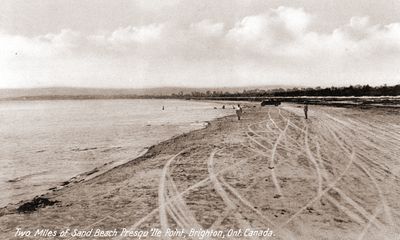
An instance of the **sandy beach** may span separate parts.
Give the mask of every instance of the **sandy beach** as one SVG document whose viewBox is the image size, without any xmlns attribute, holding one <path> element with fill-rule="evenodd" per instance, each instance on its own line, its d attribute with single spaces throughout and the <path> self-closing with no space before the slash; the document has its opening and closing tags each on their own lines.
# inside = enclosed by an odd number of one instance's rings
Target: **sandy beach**
<svg viewBox="0 0 400 240">
<path fill-rule="evenodd" d="M 176 100 L 136 99 L 97 100 L 78 101 L 74 100 L 38 101 L 0 101 L 0 142 L 2 142 L 0 149 L 0 208 L 10 203 L 16 203 L 22 200 L 30 199 L 45 192 L 49 189 L 61 184 L 73 177 L 80 178 L 88 174 L 92 177 L 140 156 L 151 146 L 184 133 L 203 128 L 207 121 L 234 113 L 234 109 L 213 109 L 219 104 L 208 102 Z M 161 110 L 164 105 L 166 110 Z"/>
<path fill-rule="evenodd" d="M 221 232 L 228 239 L 400 239 L 400 189 L 399 185 L 400 163 L 400 111 L 396 109 L 363 109 L 310 106 L 309 119 L 304 120 L 302 107 L 295 105 L 284 104 L 278 107 L 255 107 L 248 105 L 244 110 L 243 119 L 238 121 L 234 115 L 213 120 L 205 129 L 193 131 L 163 142 L 150 148 L 144 155 L 90 179 L 76 179 L 54 189 L 34 200 L 8 206 L 0 210 L 0 239 L 51 239 L 53 234 L 63 239 L 139 239 L 138 236 L 121 235 L 123 231 L 160 229 L 163 233 L 182 228 L 189 239 L 203 239 L 200 235 L 187 235 L 192 230 Z M 183 236 L 148 236 L 140 239 L 183 239 Z M 60 233 L 66 229 L 77 230 L 76 236 L 61 237 Z M 38 229 L 47 230 L 47 236 L 32 236 Z M 19 235 L 27 231 L 31 231 L 31 237 Z M 236 236 L 228 236 L 229 230 L 236 231 Z M 96 230 L 104 231 L 104 235 L 94 235 Z M 221 239 L 220 235 L 204 239 Z M 84 233 L 91 231 L 90 235 L 85 238 Z M 170 234 L 180 234 L 176 231 Z"/>
</svg>

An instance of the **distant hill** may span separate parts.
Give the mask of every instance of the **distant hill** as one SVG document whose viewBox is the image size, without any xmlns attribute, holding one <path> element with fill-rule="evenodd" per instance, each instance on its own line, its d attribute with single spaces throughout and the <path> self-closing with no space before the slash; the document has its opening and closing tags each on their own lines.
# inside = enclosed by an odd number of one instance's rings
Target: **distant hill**
<svg viewBox="0 0 400 240">
<path fill-rule="evenodd" d="M 92 98 L 119 98 L 149 96 L 168 96 L 172 94 L 189 94 L 192 92 L 196 92 L 218 91 L 235 93 L 236 92 L 241 92 L 245 90 L 252 90 L 256 89 L 263 90 L 282 88 L 286 89 L 293 86 L 284 86 L 273 85 L 269 86 L 234 87 L 230 88 L 226 87 L 218 88 L 195 88 L 173 87 L 152 88 L 134 89 L 120 88 L 116 89 L 110 88 L 85 88 L 63 87 L 41 88 L 11 89 L 0 89 L 0 100 L 13 99 L 69 99 Z"/>
</svg>

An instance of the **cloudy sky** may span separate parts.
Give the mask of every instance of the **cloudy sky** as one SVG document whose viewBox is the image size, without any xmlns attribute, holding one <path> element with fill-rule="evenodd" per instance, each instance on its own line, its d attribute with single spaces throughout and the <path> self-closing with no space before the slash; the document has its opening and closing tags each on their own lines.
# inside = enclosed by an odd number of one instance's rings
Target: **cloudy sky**
<svg viewBox="0 0 400 240">
<path fill-rule="evenodd" d="M 74 0 L 0 0 L 0 88 L 63 86 L 92 87 L 135 87 L 176 86 L 199 87 L 265 85 L 277 84 L 315 86 L 361 84 L 382 85 L 400 84 L 400 0 L 280 0 Z"/>
</svg>

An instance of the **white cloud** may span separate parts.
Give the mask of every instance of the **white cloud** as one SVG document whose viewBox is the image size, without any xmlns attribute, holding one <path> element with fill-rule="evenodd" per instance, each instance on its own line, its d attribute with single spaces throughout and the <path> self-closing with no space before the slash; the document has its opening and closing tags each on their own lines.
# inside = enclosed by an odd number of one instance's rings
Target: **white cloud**
<svg viewBox="0 0 400 240">
<path fill-rule="evenodd" d="M 300 34 L 304 32 L 308 27 L 311 21 L 312 17 L 312 16 L 304 11 L 304 9 L 300 8 L 296 9 L 282 6 L 274 10 L 272 10 L 275 14 L 271 16 L 276 19 L 275 21 L 279 22 L 283 22 L 285 26 L 290 32 Z"/>
<path fill-rule="evenodd" d="M 84 40 L 79 32 L 74 31 L 69 29 L 62 29 L 60 32 L 55 34 L 51 33 L 41 36 L 38 37 L 37 40 L 45 42 L 47 42 L 57 48 L 71 49 L 77 47 L 81 46 L 84 42 Z"/>
<path fill-rule="evenodd" d="M 198 33 L 204 36 L 217 37 L 219 37 L 223 35 L 224 33 L 224 23 L 218 22 L 220 23 L 215 23 L 208 19 L 206 19 L 202 21 L 197 23 L 191 24 L 191 28 Z"/>
<path fill-rule="evenodd" d="M 111 43 L 116 44 L 125 44 L 134 42 L 139 43 L 147 43 L 153 41 L 159 40 L 161 35 L 163 26 L 160 24 L 150 24 L 152 25 L 142 26 L 138 27 L 130 26 L 124 28 L 120 28 L 111 33 L 110 37 L 108 39 Z"/>
<path fill-rule="evenodd" d="M 320 48 L 324 50 L 326 57 L 335 56 L 339 56 L 343 58 L 338 60 L 354 59 L 357 58 L 364 62 L 374 62 L 385 61 L 385 57 L 396 55 L 399 59 L 400 47 L 400 23 L 395 23 L 387 25 L 371 24 L 368 17 L 353 17 L 347 25 L 338 28 L 333 31 L 332 34 L 325 36 L 314 33 L 319 43 L 313 42 L 313 44 L 318 44 Z"/>
<path fill-rule="evenodd" d="M 232 28 L 227 35 L 227 38 L 234 43 L 244 47 L 244 50 L 250 50 L 256 53 L 268 55 L 272 53 L 278 54 L 287 50 L 281 48 L 286 47 L 296 41 L 303 36 L 310 22 L 311 16 L 302 9 L 296 9 L 284 7 L 280 7 L 276 9 L 272 9 L 264 14 L 245 17 Z"/>
<path fill-rule="evenodd" d="M 50 54 L 50 50 L 48 47 L 49 44 L 43 41 L 39 41 L 38 39 L 33 39 L 21 36 L 15 36 L 0 32 L 0 45 L 2 46 L 0 49 L 0 58 L 4 59 L 5 58 L 12 57 L 19 54 L 22 55 L 35 57 L 46 56 Z"/>
<path fill-rule="evenodd" d="M 383 81 L 388 78 L 389 83 L 399 82 L 400 46 L 400 23 L 393 23 L 385 25 L 373 24 L 368 17 L 353 17 L 344 26 L 339 26 L 330 33 L 322 33 L 310 29 L 314 17 L 301 8 L 279 7 L 260 14 L 246 16 L 232 24 L 208 18 L 188 24 L 174 24 L 167 22 L 142 25 L 131 25 L 110 31 L 100 31 L 93 34 L 87 34 L 69 29 L 64 29 L 56 33 L 50 33 L 33 37 L 18 36 L 0 32 L 0 69 L 2 76 L 6 76 L 0 86 L 37 82 L 42 84 L 53 82 L 55 78 L 68 82 L 67 76 L 74 79 L 74 84 L 81 82 L 87 84 L 88 79 L 103 79 L 101 85 L 125 84 L 156 85 L 161 82 L 167 85 L 182 83 L 186 85 L 221 85 L 229 83 L 236 84 L 277 84 L 280 80 L 291 81 L 284 83 L 303 84 L 321 84 L 339 83 L 341 79 L 373 84 L 373 80 Z M 88 81 L 96 85 L 95 80 Z"/>
</svg>

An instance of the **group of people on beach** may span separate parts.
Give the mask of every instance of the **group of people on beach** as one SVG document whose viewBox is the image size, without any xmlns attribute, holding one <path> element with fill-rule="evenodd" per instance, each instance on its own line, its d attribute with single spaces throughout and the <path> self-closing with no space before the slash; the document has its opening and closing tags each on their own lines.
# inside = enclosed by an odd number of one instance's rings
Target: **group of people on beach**
<svg viewBox="0 0 400 240">
<path fill-rule="evenodd" d="M 243 110 L 240 104 L 237 104 L 237 106 L 235 105 L 233 105 L 233 109 L 235 110 L 236 115 L 238 119 L 239 120 L 240 120 L 243 113 Z M 305 118 L 306 119 L 308 119 L 308 103 L 305 103 L 303 110 L 304 110 Z M 224 106 L 223 104 L 222 109 L 225 109 L 225 105 Z M 166 109 L 164 108 L 166 107 L 162 106 L 162 110 Z M 215 106 L 214 108 L 216 108 Z"/>
<path fill-rule="evenodd" d="M 240 120 L 243 113 L 243 110 L 241 106 L 239 105 L 241 104 L 237 104 L 237 106 L 234 105 L 233 107 L 235 110 L 238 120 Z M 304 110 L 305 118 L 306 119 L 308 119 L 308 103 L 305 103 L 303 110 Z M 222 108 L 225 109 L 225 105 L 224 104 Z"/>
<path fill-rule="evenodd" d="M 236 104 L 238 105 L 233 105 L 232 107 L 235 111 L 238 119 L 239 121 L 243 113 L 243 110 L 240 104 Z M 222 109 L 225 109 L 225 105 L 224 106 L 223 104 Z M 214 108 L 216 108 L 215 106 Z"/>
</svg>

